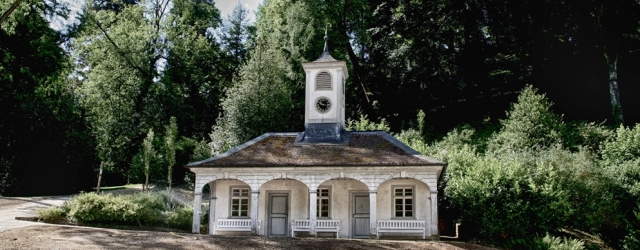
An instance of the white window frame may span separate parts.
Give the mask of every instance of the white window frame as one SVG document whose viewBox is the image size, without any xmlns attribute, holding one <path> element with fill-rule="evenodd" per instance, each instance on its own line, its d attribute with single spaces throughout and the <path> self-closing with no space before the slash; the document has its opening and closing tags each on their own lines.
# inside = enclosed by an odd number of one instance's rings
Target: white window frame
<svg viewBox="0 0 640 250">
<path fill-rule="evenodd" d="M 251 212 L 251 191 L 250 187 L 246 186 L 229 186 L 229 214 L 228 218 L 250 218 Z M 243 200 L 246 200 L 246 205 L 247 207 L 246 212 L 246 216 L 243 216 L 241 212 L 245 211 L 241 209 Z M 239 200 L 238 206 L 238 210 L 234 210 L 233 207 L 234 206 L 233 202 L 235 199 Z M 238 215 L 235 216 L 233 215 L 234 211 L 238 211 Z M 238 190 L 237 195 L 233 195 L 235 190 Z"/>
<path fill-rule="evenodd" d="M 416 190 L 415 186 L 411 185 L 395 185 L 391 187 L 392 197 L 391 204 L 392 208 L 391 210 L 393 219 L 416 219 L 416 203 L 415 194 Z M 396 200 L 402 200 L 401 207 L 401 211 L 402 215 L 400 216 L 397 215 L 397 211 Z M 402 190 L 402 195 L 397 195 L 396 192 L 397 188 Z M 411 189 L 411 194 L 407 196 L 406 190 Z M 407 205 L 411 205 L 411 209 L 407 209 Z M 410 212 L 410 215 L 407 215 L 407 212 Z M 410 204 L 406 203 L 410 200 Z"/>
<path fill-rule="evenodd" d="M 332 203 L 331 200 L 332 194 L 332 190 L 330 186 L 321 186 L 317 188 L 317 192 L 316 213 L 316 218 L 319 219 L 323 219 L 330 220 L 331 218 L 331 211 L 332 211 L 331 207 Z M 320 216 L 322 211 L 321 210 L 321 201 L 326 199 L 327 203 L 327 216 Z M 327 194 L 324 197 L 323 194 Z"/>
</svg>

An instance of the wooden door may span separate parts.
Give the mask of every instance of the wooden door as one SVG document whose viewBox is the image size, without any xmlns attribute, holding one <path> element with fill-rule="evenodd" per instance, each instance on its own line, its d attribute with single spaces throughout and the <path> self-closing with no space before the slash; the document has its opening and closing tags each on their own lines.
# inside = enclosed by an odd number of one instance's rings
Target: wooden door
<svg viewBox="0 0 640 250">
<path fill-rule="evenodd" d="M 269 236 L 288 236 L 288 193 L 273 193 L 269 195 L 269 209 L 268 213 L 269 223 L 268 225 L 269 229 Z"/>
<path fill-rule="evenodd" d="M 369 193 L 352 193 L 352 238 L 369 238 L 370 229 L 370 222 L 369 218 L 370 206 Z"/>
</svg>

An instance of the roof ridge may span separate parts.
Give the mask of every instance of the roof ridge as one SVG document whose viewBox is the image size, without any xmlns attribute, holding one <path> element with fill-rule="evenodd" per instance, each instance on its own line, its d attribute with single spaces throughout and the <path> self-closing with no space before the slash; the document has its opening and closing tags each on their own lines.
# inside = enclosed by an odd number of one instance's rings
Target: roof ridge
<svg viewBox="0 0 640 250">
<path fill-rule="evenodd" d="M 251 140 L 232 149 L 222 154 L 203 160 L 187 164 L 186 167 L 189 167 L 213 161 L 230 156 L 235 153 L 254 144 L 271 136 L 284 136 L 297 135 L 297 132 L 268 132 L 264 134 Z"/>
</svg>

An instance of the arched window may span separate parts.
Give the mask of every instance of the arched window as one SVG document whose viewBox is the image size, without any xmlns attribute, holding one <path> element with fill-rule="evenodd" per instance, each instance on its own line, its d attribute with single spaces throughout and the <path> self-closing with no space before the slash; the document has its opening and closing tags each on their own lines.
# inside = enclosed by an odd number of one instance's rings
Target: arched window
<svg viewBox="0 0 640 250">
<path fill-rule="evenodd" d="M 316 91 L 331 91 L 332 89 L 332 80 L 331 75 L 327 72 L 320 72 L 316 77 Z"/>
</svg>

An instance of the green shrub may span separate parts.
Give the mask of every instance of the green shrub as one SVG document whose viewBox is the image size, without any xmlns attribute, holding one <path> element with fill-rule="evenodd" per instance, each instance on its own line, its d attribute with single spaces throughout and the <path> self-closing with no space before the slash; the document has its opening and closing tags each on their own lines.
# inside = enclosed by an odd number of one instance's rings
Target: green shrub
<svg viewBox="0 0 640 250">
<path fill-rule="evenodd" d="M 602 157 L 606 164 L 611 165 L 615 165 L 627 161 L 632 161 L 640 158 L 640 124 L 638 124 L 632 129 L 630 129 L 622 126 L 617 129 L 614 138 L 601 145 Z"/>
<path fill-rule="evenodd" d="M 499 157 L 478 155 L 469 149 L 454 151 L 450 155 L 449 167 L 445 177 L 447 185 L 444 189 L 445 199 L 454 210 L 458 211 L 461 220 L 465 228 L 474 228 L 474 235 L 470 235 L 490 242 L 503 244 L 505 240 L 512 238 L 525 238 L 555 230 L 565 225 L 572 213 L 569 197 L 556 178 L 558 170 L 549 164 L 539 161 L 540 157 L 529 153 L 520 153 L 506 154 Z"/>
<path fill-rule="evenodd" d="M 637 204 L 637 209 L 633 213 L 633 218 L 631 218 L 628 224 L 629 229 L 627 234 L 622 241 L 623 249 L 640 249 L 640 204 Z"/>
<path fill-rule="evenodd" d="M 514 239 L 510 239 L 505 245 L 505 249 L 520 249 L 543 250 L 585 250 L 585 245 L 583 241 L 576 239 L 571 239 L 555 237 L 551 236 L 547 233 L 545 237 L 541 238 L 537 237 L 531 240 L 520 238 Z"/>
<path fill-rule="evenodd" d="M 70 205 L 70 209 L 68 216 L 73 220 L 80 222 L 109 223 L 124 224 L 152 225 L 156 224 L 162 220 L 162 215 L 161 213 L 164 209 L 165 202 L 161 195 L 148 192 L 136 193 L 138 194 L 115 196 L 111 194 L 101 195 L 93 193 L 86 193 L 78 195 Z"/>
<path fill-rule="evenodd" d="M 600 145 L 605 142 L 611 139 L 615 132 L 601 123 L 579 121 L 567 122 L 562 133 L 564 147 L 573 151 L 577 151 L 583 148 L 593 152 L 599 151 Z"/>
<path fill-rule="evenodd" d="M 391 131 L 389 125 L 386 119 L 382 118 L 379 123 L 371 122 L 366 115 L 361 115 L 359 120 L 355 120 L 347 119 L 345 129 L 349 131 L 370 131 L 381 130 L 387 132 Z"/>
<path fill-rule="evenodd" d="M 538 94 L 536 89 L 528 85 L 521 93 L 518 98 L 518 103 L 513 104 L 511 108 L 507 113 L 507 119 L 501 121 L 502 127 L 499 132 L 495 134 L 488 146 L 488 151 L 498 154 L 505 152 L 519 151 L 551 147 L 562 142 L 560 131 L 563 131 L 564 125 L 562 117 L 555 114 L 551 111 L 552 103 L 549 102 L 544 95 Z"/>
<path fill-rule="evenodd" d="M 167 212 L 166 217 L 166 225 L 169 227 L 178 229 L 187 230 L 187 231 L 191 230 L 193 219 L 193 207 L 189 206 L 178 206 L 172 211 Z"/>
<path fill-rule="evenodd" d="M 65 213 L 65 211 L 61 208 L 56 206 L 52 206 L 42 210 L 38 210 L 37 212 L 39 220 L 46 222 L 53 223 L 58 222 L 64 219 Z"/>
</svg>

